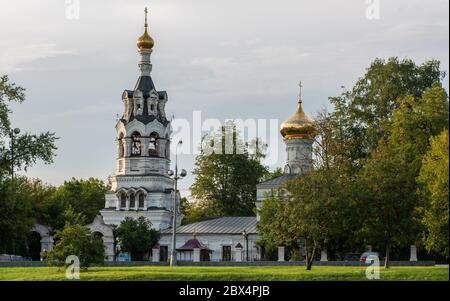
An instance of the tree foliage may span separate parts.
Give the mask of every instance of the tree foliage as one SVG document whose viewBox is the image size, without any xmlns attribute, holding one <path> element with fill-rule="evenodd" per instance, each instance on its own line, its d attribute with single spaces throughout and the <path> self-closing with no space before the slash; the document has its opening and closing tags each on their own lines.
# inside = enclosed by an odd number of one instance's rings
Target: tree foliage
<svg viewBox="0 0 450 301">
<path fill-rule="evenodd" d="M 430 251 L 434 251 L 440 253 L 448 259 L 449 255 L 449 160 L 449 141 L 448 128 L 438 135 L 431 138 L 431 146 L 427 153 L 424 157 L 418 180 L 420 184 L 420 192 L 423 197 L 423 203 L 420 208 L 422 215 L 422 222 L 425 226 L 424 239 L 425 247 Z"/>
<path fill-rule="evenodd" d="M 116 233 L 120 243 L 120 249 L 125 252 L 130 252 L 132 260 L 143 260 L 145 255 L 149 253 L 151 249 L 157 242 L 159 238 L 159 232 L 152 228 L 151 222 L 144 217 L 142 216 L 135 220 L 135 219 L 128 217 L 126 217 L 119 226 Z"/>
<path fill-rule="evenodd" d="M 201 206 L 207 210 L 214 216 L 251 216 L 255 214 L 256 185 L 267 173 L 266 167 L 262 166 L 260 162 L 262 155 L 257 140 L 255 143 L 257 150 L 254 155 L 249 153 L 249 146 L 246 146 L 241 140 L 234 124 L 227 124 L 214 134 L 214 139 L 207 140 L 209 144 L 204 145 L 200 154 L 196 159 L 195 168 L 193 173 L 196 177 L 191 189 L 192 195 L 198 200 L 202 202 Z M 210 152 L 211 149 L 215 150 Z"/>
<path fill-rule="evenodd" d="M 337 97 L 331 97 L 330 100 L 335 109 L 332 115 L 337 127 L 336 131 L 340 138 L 343 154 L 353 166 L 358 167 L 362 164 L 361 160 L 367 157 L 377 146 L 380 139 L 388 137 L 391 118 L 393 113 L 400 105 L 400 101 L 407 95 L 419 99 L 426 89 L 431 88 L 433 84 L 441 82 L 445 75 L 440 69 L 440 62 L 435 60 L 428 61 L 420 65 L 416 65 L 411 59 L 398 60 L 395 56 L 387 60 L 375 59 L 364 75 L 358 80 L 353 88 Z"/>
<path fill-rule="evenodd" d="M 73 210 L 74 213 L 82 215 L 86 223 L 90 223 L 104 206 L 104 196 L 107 190 L 107 188 L 102 180 L 91 178 L 87 180 L 73 178 L 67 182 L 53 190 L 39 205 L 37 212 L 38 218 L 45 224 L 49 226 L 53 229 L 62 229 L 67 221 L 67 216 L 63 213 L 68 209 Z"/>
<path fill-rule="evenodd" d="M 82 266 L 88 266 L 92 264 L 103 264 L 104 260 L 104 247 L 103 242 L 101 239 L 94 236 L 89 229 L 78 223 L 67 223 L 62 230 L 56 230 L 54 237 L 56 242 L 52 250 L 46 254 L 46 259 L 49 263 L 49 264 L 64 265 L 67 257 L 71 255 L 74 255 L 78 257 Z"/>
</svg>

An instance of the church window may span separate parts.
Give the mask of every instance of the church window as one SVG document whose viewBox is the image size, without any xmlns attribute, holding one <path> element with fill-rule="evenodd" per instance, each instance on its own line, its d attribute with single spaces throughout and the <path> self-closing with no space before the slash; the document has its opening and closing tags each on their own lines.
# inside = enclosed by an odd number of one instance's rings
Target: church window
<svg viewBox="0 0 450 301">
<path fill-rule="evenodd" d="M 135 208 L 136 203 L 135 200 L 135 195 L 133 192 L 130 196 L 130 208 Z"/>
<path fill-rule="evenodd" d="M 124 193 L 122 193 L 120 199 L 120 207 L 122 208 L 126 208 L 126 194 Z"/>
<path fill-rule="evenodd" d="M 131 155 L 134 156 L 140 156 L 141 154 L 141 138 L 140 134 L 136 132 L 132 136 L 132 144 Z"/>
<path fill-rule="evenodd" d="M 155 106 L 154 104 L 151 104 L 151 110 L 153 113 Z"/>
<path fill-rule="evenodd" d="M 150 136 L 150 140 L 148 150 L 149 156 L 158 156 L 158 140 L 159 138 L 157 133 L 152 133 Z"/>
<path fill-rule="evenodd" d="M 144 204 L 145 196 L 142 192 L 139 196 L 139 208 L 144 208 Z"/>
</svg>

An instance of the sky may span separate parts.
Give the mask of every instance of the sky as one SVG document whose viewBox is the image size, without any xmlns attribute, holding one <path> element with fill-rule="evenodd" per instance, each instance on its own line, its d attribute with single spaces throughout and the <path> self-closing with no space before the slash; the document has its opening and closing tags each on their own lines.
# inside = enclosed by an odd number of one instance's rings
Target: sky
<svg viewBox="0 0 450 301">
<path fill-rule="evenodd" d="M 95 177 L 106 180 L 114 172 L 116 155 L 115 132 L 116 115 L 123 113 L 121 97 L 123 90 L 133 88 L 138 76 L 138 55 L 135 42 L 143 31 L 144 7 L 149 6 L 149 29 L 155 43 L 152 59 L 153 67 L 152 76 L 157 89 L 168 91 L 167 115 L 192 121 L 193 111 L 200 111 L 203 119 L 276 119 L 279 123 L 288 118 L 295 109 L 300 79 L 303 84 L 302 97 L 305 111 L 313 117 L 322 108 L 332 110 L 327 97 L 339 95 L 345 86 L 350 89 L 374 59 L 395 56 L 412 59 L 419 64 L 430 59 L 440 60 L 444 71 L 449 71 L 449 0 L 277 0 L 132 0 L 0 0 L 0 74 L 8 74 L 13 82 L 26 88 L 26 102 L 11 106 L 13 126 L 32 133 L 51 131 L 59 137 L 57 156 L 53 165 L 38 164 L 28 170 L 27 175 L 57 185 L 72 177 L 81 178 Z M 179 166 L 188 170 L 188 176 L 178 184 L 185 192 L 194 180 L 192 172 L 196 156 L 182 153 L 179 157 Z M 277 140 L 270 138 L 268 142 L 279 151 L 276 162 L 271 162 L 270 168 L 282 167 L 285 159 L 283 141 L 276 131 Z M 448 90 L 448 76 L 443 85 Z"/>
</svg>

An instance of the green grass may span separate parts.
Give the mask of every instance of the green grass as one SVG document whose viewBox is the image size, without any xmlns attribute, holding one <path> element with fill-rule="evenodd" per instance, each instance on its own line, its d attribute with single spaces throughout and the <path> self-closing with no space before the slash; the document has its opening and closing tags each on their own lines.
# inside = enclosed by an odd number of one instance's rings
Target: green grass
<svg viewBox="0 0 450 301">
<path fill-rule="evenodd" d="M 164 280 L 197 281 L 201 280 L 242 281 L 278 281 L 285 280 L 289 281 L 304 280 L 308 281 L 312 280 L 341 281 L 355 281 L 366 280 L 364 267 L 337 267 L 313 266 L 312 271 L 306 271 L 303 266 L 241 267 L 183 267 L 137 266 L 135 267 L 92 267 L 80 273 L 80 280 L 142 280 L 153 281 Z M 392 267 L 387 270 L 380 268 L 380 280 L 434 280 L 449 281 L 449 267 Z M 56 267 L 0 267 L 0 280 L 65 280 L 65 269 Z"/>
</svg>

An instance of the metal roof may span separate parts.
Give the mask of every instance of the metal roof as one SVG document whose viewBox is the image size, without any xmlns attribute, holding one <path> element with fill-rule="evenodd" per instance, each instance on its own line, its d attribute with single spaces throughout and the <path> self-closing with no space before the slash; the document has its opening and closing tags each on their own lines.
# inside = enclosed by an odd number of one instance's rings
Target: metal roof
<svg viewBox="0 0 450 301">
<path fill-rule="evenodd" d="M 286 182 L 300 176 L 297 174 L 285 174 L 278 177 L 265 181 L 258 183 L 257 186 L 280 186 Z"/>
<path fill-rule="evenodd" d="M 256 228 L 257 222 L 257 217 L 222 217 L 190 224 L 177 227 L 177 234 L 241 234 L 245 231 L 249 234 L 256 234 L 257 232 Z M 173 229 L 169 228 L 162 231 L 162 234 L 171 234 Z"/>
</svg>

